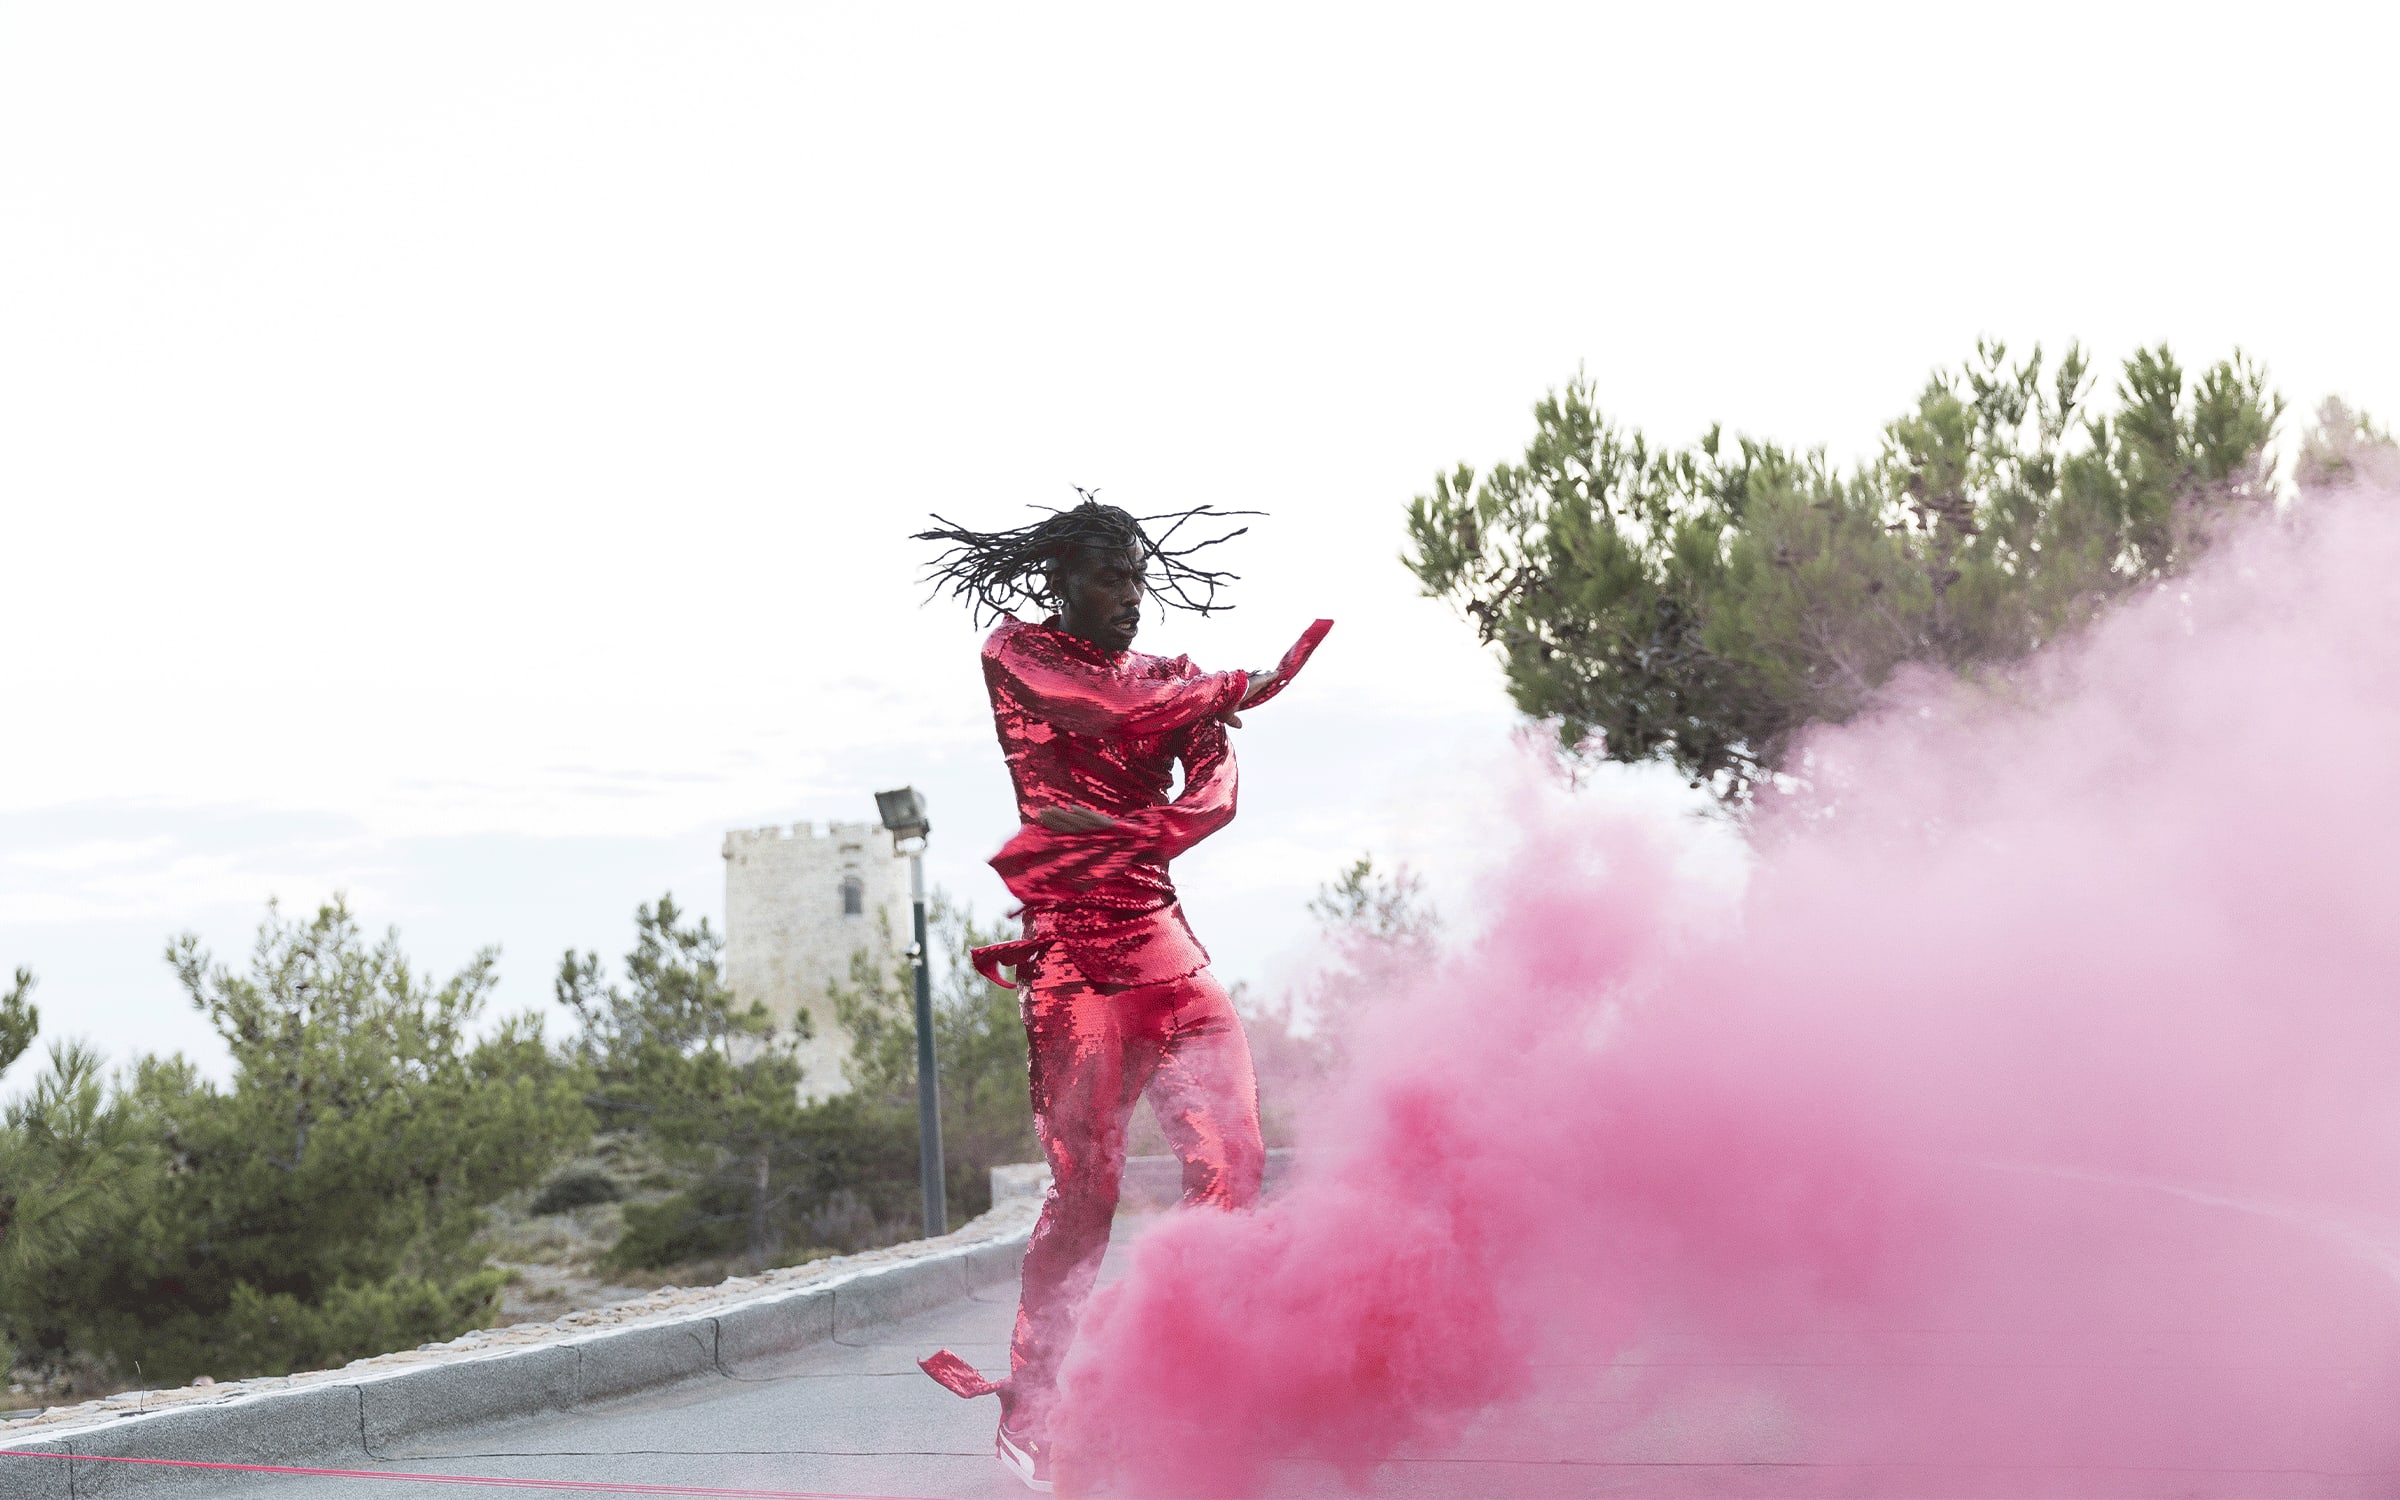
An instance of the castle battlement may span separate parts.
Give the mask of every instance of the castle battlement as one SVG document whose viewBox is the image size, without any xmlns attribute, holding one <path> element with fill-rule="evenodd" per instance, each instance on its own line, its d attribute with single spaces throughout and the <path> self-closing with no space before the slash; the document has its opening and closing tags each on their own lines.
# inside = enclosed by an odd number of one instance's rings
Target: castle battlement
<svg viewBox="0 0 2400 1500">
<path fill-rule="evenodd" d="M 895 962 L 912 929 L 908 872 L 879 822 L 805 821 L 726 832 L 721 852 L 726 864 L 726 946 L 723 969 L 728 984 L 741 999 L 763 1001 L 779 1028 L 796 1028 L 804 1014 L 810 1037 L 800 1044 L 804 1096 L 819 1097 L 844 1091 L 851 1041 L 829 1004 L 829 987 L 849 982 L 854 957 L 862 953 L 879 966 Z"/>
<path fill-rule="evenodd" d="M 770 825 L 753 829 L 730 830 L 726 835 L 722 852 L 727 859 L 732 857 L 738 846 L 746 848 L 755 844 L 800 841 L 860 843 L 885 832 L 879 824 L 861 822 L 853 823 L 833 820 L 819 827 L 814 821 L 802 821 L 787 825 Z"/>
</svg>

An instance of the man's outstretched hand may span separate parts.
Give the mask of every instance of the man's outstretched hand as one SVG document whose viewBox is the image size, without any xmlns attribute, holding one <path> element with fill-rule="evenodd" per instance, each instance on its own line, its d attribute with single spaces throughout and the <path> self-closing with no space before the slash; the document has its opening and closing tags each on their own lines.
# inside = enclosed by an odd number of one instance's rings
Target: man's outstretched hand
<svg viewBox="0 0 2400 1500">
<path fill-rule="evenodd" d="M 1239 707 L 1247 707 L 1270 689 L 1280 675 L 1277 669 L 1271 668 L 1249 674 L 1248 688 Z M 1237 712 L 1227 712 L 1220 721 L 1230 727 L 1241 727 L 1242 721 Z"/>
<path fill-rule="evenodd" d="M 1116 826 L 1116 819 L 1096 810 L 1074 805 L 1045 807 L 1036 813 L 1036 820 L 1048 830 L 1063 833 L 1083 833 L 1103 831 Z"/>
<path fill-rule="evenodd" d="M 1035 819 L 1045 828 L 1058 833 L 1088 833 L 1104 831 L 1117 826 L 1117 820 L 1096 810 L 1071 804 L 1043 808 L 1036 812 Z M 1279 669 L 1270 668 L 1249 674 L 1248 686 L 1240 707 L 1246 707 L 1271 689 L 1280 675 Z M 1231 727 L 1241 727 L 1238 712 L 1226 712 L 1220 721 Z"/>
</svg>

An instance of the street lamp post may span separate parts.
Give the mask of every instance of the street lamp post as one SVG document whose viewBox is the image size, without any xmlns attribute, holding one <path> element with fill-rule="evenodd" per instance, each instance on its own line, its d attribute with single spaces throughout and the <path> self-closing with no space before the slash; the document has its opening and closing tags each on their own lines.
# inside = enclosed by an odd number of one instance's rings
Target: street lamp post
<svg viewBox="0 0 2400 1500">
<path fill-rule="evenodd" d="M 920 1165 L 925 1233 L 929 1238 L 947 1233 L 946 1200 L 934 1039 L 926 897 L 922 858 L 930 827 L 923 796 L 913 786 L 875 794 L 882 823 L 893 835 L 895 853 L 907 853 L 911 867 L 914 938 L 915 1022 L 920 1133 Z"/>
</svg>

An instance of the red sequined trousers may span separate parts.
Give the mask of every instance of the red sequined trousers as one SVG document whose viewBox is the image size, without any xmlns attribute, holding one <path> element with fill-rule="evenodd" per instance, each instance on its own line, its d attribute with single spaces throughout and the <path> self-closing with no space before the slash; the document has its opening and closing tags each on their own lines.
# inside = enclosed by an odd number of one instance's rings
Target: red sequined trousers
<svg viewBox="0 0 2400 1500">
<path fill-rule="evenodd" d="M 1052 1172 L 1052 1183 L 1024 1258 L 1020 1306 L 1011 1351 L 1010 1407 L 1037 1430 L 1073 1334 L 1074 1319 L 1094 1284 L 1116 1211 L 1130 1116 L 1145 1090 L 1182 1169 L 1184 1204 L 1242 1209 L 1257 1200 L 1264 1166 L 1255 1076 L 1247 1041 L 1227 993 L 1205 969 L 1181 978 L 1127 987 L 1093 984 L 1060 947 L 1037 958 L 1020 1000 L 1029 1040 L 1031 1091 L 1036 1128 Z"/>
</svg>

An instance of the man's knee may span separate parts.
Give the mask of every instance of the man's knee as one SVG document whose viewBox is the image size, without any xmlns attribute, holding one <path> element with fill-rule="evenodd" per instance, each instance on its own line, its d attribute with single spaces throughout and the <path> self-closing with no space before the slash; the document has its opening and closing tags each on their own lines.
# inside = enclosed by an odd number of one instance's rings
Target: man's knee
<svg viewBox="0 0 2400 1500">
<path fill-rule="evenodd" d="M 1104 1236 L 1116 1213 L 1121 1188 L 1122 1151 L 1112 1160 L 1077 1161 L 1063 1170 L 1055 1165 L 1044 1213 L 1055 1225 L 1084 1235 L 1096 1230 Z"/>
<path fill-rule="evenodd" d="M 1247 1129 L 1229 1143 L 1228 1177 L 1236 1200 L 1229 1206 L 1246 1208 L 1256 1202 L 1262 1190 L 1265 1161 L 1265 1151 L 1256 1120 L 1254 1115 L 1246 1121 Z"/>
<path fill-rule="evenodd" d="M 1187 1204 L 1236 1209 L 1247 1208 L 1257 1201 L 1262 1187 L 1265 1153 L 1255 1120 L 1225 1122 L 1227 1127 L 1214 1134 L 1205 1147 L 1187 1156 L 1183 1164 L 1184 1198 Z"/>
</svg>

